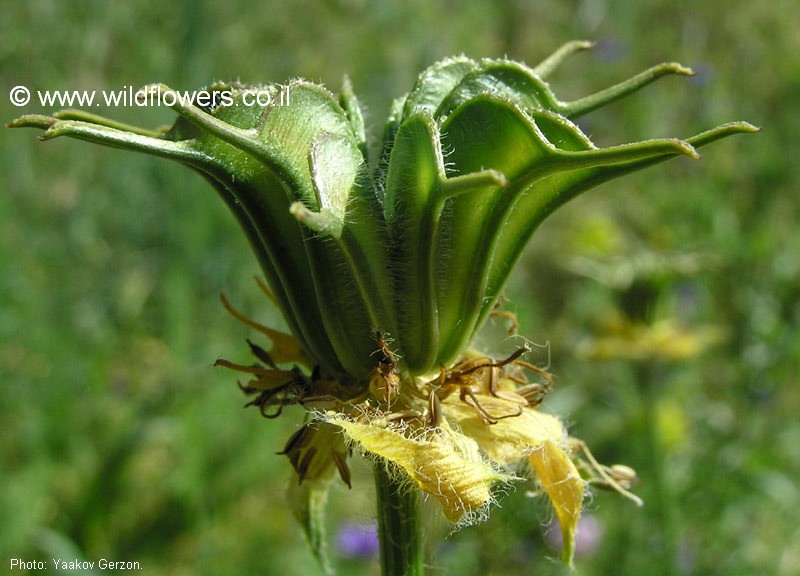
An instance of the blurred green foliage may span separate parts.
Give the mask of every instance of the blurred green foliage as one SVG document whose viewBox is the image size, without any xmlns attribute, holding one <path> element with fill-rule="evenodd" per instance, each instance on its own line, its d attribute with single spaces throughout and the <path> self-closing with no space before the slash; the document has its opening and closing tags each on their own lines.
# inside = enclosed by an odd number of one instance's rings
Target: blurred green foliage
<svg viewBox="0 0 800 576">
<path fill-rule="evenodd" d="M 13 108 L 5 95 L 20 83 L 34 90 L 119 89 L 158 81 L 189 90 L 219 78 L 268 83 L 299 75 L 338 88 L 342 74 L 350 74 L 376 136 L 391 98 L 408 90 L 418 71 L 439 58 L 460 53 L 535 62 L 564 41 L 575 38 L 597 40 L 595 52 L 576 57 L 553 80 L 565 98 L 586 94 L 661 60 L 679 60 L 700 72 L 693 80 L 667 79 L 581 123 L 598 145 L 695 132 L 728 120 L 745 119 L 766 128 L 759 136 L 734 138 L 708 148 L 701 162 L 681 160 L 605 186 L 561 211 L 542 227 L 506 292 L 526 336 L 548 346 L 537 359 L 555 372 L 557 385 L 546 406 L 572 423 L 571 432 L 589 442 L 600 461 L 628 463 L 639 471 L 644 508 L 599 491 L 590 504 L 584 554 L 577 559 L 580 574 L 800 574 L 800 531 L 797 526 L 800 465 L 800 212 L 797 192 L 800 119 L 800 13 L 790 0 L 769 3 L 584 0 L 450 2 L 338 0 L 319 2 L 130 2 L 32 0 L 2 3 L 0 14 L 0 115 L 5 121 L 39 107 Z M 250 279 L 258 270 L 244 239 L 212 191 L 187 169 L 70 140 L 39 144 L 32 133 L 0 130 L 0 362 L 2 437 L 0 441 L 0 562 L 56 556 L 139 561 L 148 574 L 318 574 L 283 497 L 291 470 L 277 453 L 298 422 L 264 422 L 243 406 L 231 374 L 210 367 L 217 357 L 245 360 L 247 330 L 225 314 L 216 297 L 222 290 L 248 314 L 277 327 L 283 322 Z M 521 490 L 506 495 L 488 523 L 458 532 L 436 548 L 431 574 L 561 574 L 544 532 L 552 514 Z M 725 332 L 725 340 L 696 357 L 672 363 L 585 359 L 580 352 L 643 297 L 649 319 L 675 319 L 691 330 L 710 325 Z M 645 254 L 699 253 L 703 264 L 691 273 L 659 277 L 643 294 L 575 274 L 573 263 L 590 259 L 612 269 Z M 342 486 L 332 495 L 331 540 L 341 522 L 369 522 L 372 482 L 363 469 L 349 492 Z M 132 108 L 94 111 L 146 126 L 168 123 L 169 110 Z M 334 556 L 347 574 L 375 574 L 375 562 Z"/>
</svg>

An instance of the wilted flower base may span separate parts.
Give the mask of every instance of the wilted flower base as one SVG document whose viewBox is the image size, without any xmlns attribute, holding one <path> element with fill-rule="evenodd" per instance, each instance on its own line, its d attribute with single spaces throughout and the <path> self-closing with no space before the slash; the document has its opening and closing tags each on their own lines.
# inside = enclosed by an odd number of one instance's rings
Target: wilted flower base
<svg viewBox="0 0 800 576">
<path fill-rule="evenodd" d="M 307 412 L 306 422 L 288 441 L 282 453 L 288 457 L 297 474 L 299 484 L 307 483 L 323 491 L 336 473 L 349 488 L 352 480 L 346 459 L 355 451 L 382 467 L 400 491 L 418 491 L 438 502 L 445 517 L 457 528 L 484 520 L 499 488 L 529 475 L 549 497 L 562 528 L 563 559 L 570 563 L 574 548 L 575 532 L 587 483 L 610 487 L 641 503 L 627 491 L 636 476 L 628 467 L 605 468 L 596 462 L 583 442 L 570 438 L 559 419 L 537 410 L 552 386 L 552 375 L 521 358 L 530 350 L 524 346 L 502 360 L 470 352 L 452 367 L 432 377 L 418 377 L 402 382 L 395 356 L 380 332 L 375 335 L 375 367 L 358 393 L 336 380 L 322 377 L 318 367 L 305 372 L 295 364 L 287 370 L 277 362 L 306 362 L 290 335 L 272 330 L 244 317 L 223 297 L 224 306 L 236 317 L 268 336 L 274 342 L 270 352 L 248 340 L 251 351 L 259 362 L 248 366 L 218 359 L 217 364 L 252 376 L 242 390 L 255 398 L 246 406 L 256 406 L 267 419 L 277 417 L 287 405 L 301 405 Z M 627 476 L 614 472 L 623 469 Z"/>
</svg>

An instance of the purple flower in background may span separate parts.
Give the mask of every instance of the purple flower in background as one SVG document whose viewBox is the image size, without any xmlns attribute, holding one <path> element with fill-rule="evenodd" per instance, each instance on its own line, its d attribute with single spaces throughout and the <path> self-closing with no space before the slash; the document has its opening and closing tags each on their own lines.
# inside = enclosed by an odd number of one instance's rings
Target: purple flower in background
<svg viewBox="0 0 800 576">
<path fill-rule="evenodd" d="M 596 552 L 600 545 L 604 536 L 605 528 L 599 519 L 593 514 L 584 513 L 578 522 L 575 543 L 575 552 L 576 556 L 591 556 Z M 562 535 L 560 530 L 556 529 L 548 529 L 546 535 L 546 539 L 549 544 L 555 548 L 560 548 L 562 544 Z"/>
<path fill-rule="evenodd" d="M 336 549 L 341 556 L 348 558 L 371 558 L 377 556 L 379 549 L 379 542 L 377 534 L 377 523 L 365 523 L 345 522 L 340 527 L 336 539 Z"/>
</svg>

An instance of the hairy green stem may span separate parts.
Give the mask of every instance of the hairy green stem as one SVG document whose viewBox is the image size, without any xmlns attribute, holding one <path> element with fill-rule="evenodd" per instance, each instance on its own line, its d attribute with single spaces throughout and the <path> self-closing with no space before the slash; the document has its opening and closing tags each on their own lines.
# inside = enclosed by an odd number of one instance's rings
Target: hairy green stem
<svg viewBox="0 0 800 576">
<path fill-rule="evenodd" d="M 380 552 L 381 572 L 383 576 L 422 576 L 424 572 L 424 549 L 420 533 L 419 516 L 418 512 L 419 496 L 416 491 L 398 481 L 396 474 L 390 474 L 386 469 L 385 464 L 380 462 L 375 465 L 376 494 L 377 502 L 378 532 L 380 543 Z"/>
</svg>

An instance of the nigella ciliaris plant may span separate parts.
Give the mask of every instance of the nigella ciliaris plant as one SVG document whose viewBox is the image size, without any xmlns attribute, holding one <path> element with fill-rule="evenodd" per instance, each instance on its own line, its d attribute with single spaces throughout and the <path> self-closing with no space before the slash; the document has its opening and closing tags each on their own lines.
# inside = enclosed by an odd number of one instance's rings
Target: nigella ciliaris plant
<svg viewBox="0 0 800 576">
<path fill-rule="evenodd" d="M 598 465 L 582 442 L 568 438 L 563 423 L 537 409 L 551 384 L 549 374 L 525 360 L 526 344 L 504 359 L 469 348 L 476 334 L 496 309 L 506 280 L 538 225 L 561 204 L 598 184 L 678 156 L 698 157 L 696 148 L 732 134 L 756 130 L 745 122 L 725 124 L 687 139 L 658 139 L 605 148 L 595 147 L 573 120 L 666 75 L 692 73 L 678 64 L 661 64 L 597 94 L 566 103 L 556 98 L 545 80 L 567 57 L 589 44 L 573 41 L 533 68 L 509 60 L 450 58 L 425 69 L 409 93 L 393 102 L 376 158 L 369 158 L 362 113 L 347 79 L 338 98 L 319 85 L 299 80 L 280 86 L 212 85 L 210 102 L 185 101 L 163 84 L 143 89 L 145 95 L 169 101 L 179 117 L 171 129 L 146 131 L 77 111 L 24 116 L 9 125 L 45 129 L 42 140 L 64 135 L 177 160 L 199 172 L 216 190 L 238 220 L 258 258 L 267 283 L 261 286 L 286 318 L 291 336 L 244 318 L 224 297 L 225 308 L 271 340 L 270 350 L 251 342 L 256 364 L 218 363 L 249 375 L 244 390 L 265 416 L 274 417 L 291 404 L 306 409 L 306 423 L 289 439 L 284 451 L 299 476 L 290 494 L 316 555 L 325 563 L 321 516 L 326 488 L 337 473 L 349 486 L 348 460 L 355 451 L 375 461 L 382 566 L 385 574 L 421 574 L 423 564 L 416 509 L 419 493 L 435 499 L 451 523 L 466 524 L 484 517 L 498 487 L 527 474 L 539 484 L 555 509 L 564 536 L 563 559 L 571 563 L 575 531 L 587 483 L 602 483 L 636 500 L 627 490 L 636 478 L 629 468 Z"/>
</svg>

